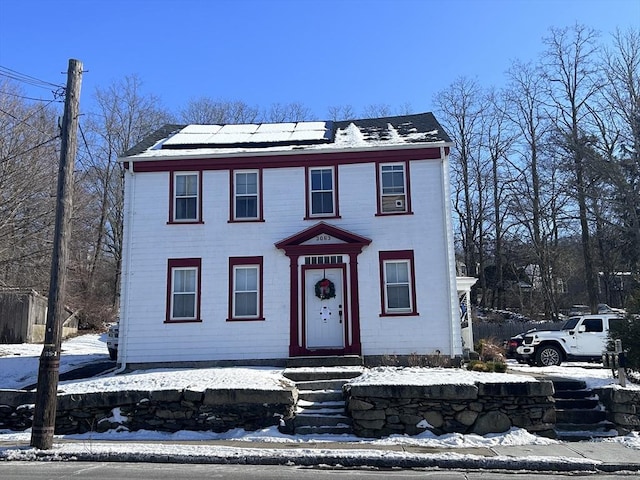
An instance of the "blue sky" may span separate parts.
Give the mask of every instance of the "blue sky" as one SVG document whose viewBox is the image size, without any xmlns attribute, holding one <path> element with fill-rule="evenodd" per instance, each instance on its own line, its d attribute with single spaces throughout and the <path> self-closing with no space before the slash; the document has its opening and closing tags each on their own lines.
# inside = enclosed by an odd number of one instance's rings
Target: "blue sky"
<svg viewBox="0 0 640 480">
<path fill-rule="evenodd" d="M 81 108 L 89 109 L 94 90 L 135 73 L 143 82 L 143 91 L 158 96 L 166 107 L 176 113 L 191 99 L 203 96 L 225 100 L 238 100 L 265 108 L 274 103 L 300 102 L 312 110 L 316 119 L 326 119 L 328 106 L 351 104 L 358 113 L 369 104 L 389 104 L 393 109 L 408 103 L 414 112 L 433 110 L 433 95 L 462 75 L 476 77 L 483 86 L 500 86 L 512 59 L 533 60 L 543 48 L 542 38 L 551 26 L 560 27 L 583 24 L 600 30 L 605 41 L 617 27 L 624 29 L 640 26 L 640 0 L 201 0 L 0 0 L 0 66 L 52 82 L 64 84 L 68 58 L 81 59 L 86 70 L 82 82 Z M 47 98 L 47 90 L 27 88 L 28 94 Z"/>
</svg>

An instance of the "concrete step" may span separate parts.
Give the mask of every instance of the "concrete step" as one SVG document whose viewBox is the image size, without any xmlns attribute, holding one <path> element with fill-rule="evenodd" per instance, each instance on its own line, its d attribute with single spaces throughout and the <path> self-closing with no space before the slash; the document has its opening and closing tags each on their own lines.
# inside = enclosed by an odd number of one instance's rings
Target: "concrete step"
<svg viewBox="0 0 640 480">
<path fill-rule="evenodd" d="M 346 404 L 344 401 L 324 402 L 308 402 L 303 400 L 299 400 L 296 409 L 296 413 L 323 414 L 329 415 L 342 414 L 346 411 Z"/>
<path fill-rule="evenodd" d="M 341 390 L 343 386 L 351 380 L 351 378 L 343 378 L 339 379 L 318 380 L 306 381 L 300 381 L 296 383 L 298 390 Z"/>
<path fill-rule="evenodd" d="M 566 424 L 589 425 L 597 424 L 606 420 L 606 411 L 598 410 L 591 409 L 587 410 L 581 409 L 572 409 L 566 410 L 560 409 L 556 409 L 556 424 Z"/>
<path fill-rule="evenodd" d="M 344 395 L 342 390 L 299 390 L 298 395 L 299 402 L 301 400 L 314 403 L 337 402 L 341 401 L 344 402 Z"/>
<path fill-rule="evenodd" d="M 303 413 L 305 414 L 299 414 L 293 419 L 293 424 L 297 434 L 298 427 L 309 426 L 319 427 L 326 426 L 350 426 L 352 422 L 350 418 L 344 415 L 316 415 Z"/>
<path fill-rule="evenodd" d="M 555 398 L 555 404 L 556 410 L 582 409 L 583 410 L 595 409 L 599 404 L 599 400 L 595 398 L 577 398 L 563 399 Z"/>
<path fill-rule="evenodd" d="M 299 382 L 323 380 L 348 379 L 359 377 L 363 372 L 363 367 L 357 366 L 343 366 L 341 367 L 327 367 L 309 368 L 305 367 L 287 368 L 283 371 L 283 376 L 295 382 Z"/>
<path fill-rule="evenodd" d="M 582 441 L 601 438 L 608 438 L 617 436 L 618 432 L 614 425 L 609 422 L 602 422 L 596 425 L 592 424 L 556 424 L 555 429 L 557 439 L 561 441 Z"/>
<path fill-rule="evenodd" d="M 568 390 L 558 391 L 556 390 L 553 397 L 557 399 L 581 399 L 594 398 L 594 393 L 590 390 Z"/>
<path fill-rule="evenodd" d="M 554 377 L 548 377 L 548 379 L 552 381 L 555 391 L 574 390 L 586 390 L 586 382 L 584 381 L 566 378 Z"/>
<path fill-rule="evenodd" d="M 327 434 L 336 435 L 352 435 L 354 430 L 348 425 L 337 425 L 335 426 L 300 426 L 295 429 L 295 433 L 299 435 L 329 435 Z"/>
<path fill-rule="evenodd" d="M 345 355 L 343 356 L 319 356 L 295 357 L 287 359 L 286 368 L 304 367 L 319 367 L 342 366 L 362 366 L 364 363 L 362 357 L 357 355 Z"/>
</svg>

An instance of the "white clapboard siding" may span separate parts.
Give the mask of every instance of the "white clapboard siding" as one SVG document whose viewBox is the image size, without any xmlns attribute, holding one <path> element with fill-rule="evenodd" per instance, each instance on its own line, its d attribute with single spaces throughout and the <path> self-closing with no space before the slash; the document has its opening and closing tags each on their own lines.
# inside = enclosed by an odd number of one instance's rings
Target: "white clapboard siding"
<svg viewBox="0 0 640 480">
<path fill-rule="evenodd" d="M 267 169 L 263 171 L 263 196 L 264 222 L 229 223 L 229 171 L 203 171 L 203 225 L 168 224 L 170 173 L 136 173 L 127 175 L 127 205 L 133 205 L 133 214 L 127 218 L 123 301 L 123 309 L 129 321 L 124 327 L 126 362 L 133 363 L 284 358 L 289 356 L 290 302 L 289 297 L 289 258 L 273 244 L 316 224 L 317 220 L 305 220 L 305 169 L 301 167 Z M 362 354 L 367 355 L 431 353 L 455 354 L 458 348 L 452 340 L 452 301 L 448 286 L 451 272 L 446 252 L 449 239 L 444 220 L 446 196 L 443 190 L 442 162 L 438 160 L 411 161 L 410 170 L 412 215 L 376 216 L 376 168 L 374 162 L 338 166 L 340 218 L 325 220 L 331 224 L 373 240 L 358 257 Z M 381 317 L 378 252 L 383 250 L 414 250 L 418 316 L 404 317 Z M 263 256 L 264 321 L 228 322 L 229 256 Z M 193 257 L 202 258 L 201 323 L 165 323 L 167 287 L 167 259 Z"/>
</svg>

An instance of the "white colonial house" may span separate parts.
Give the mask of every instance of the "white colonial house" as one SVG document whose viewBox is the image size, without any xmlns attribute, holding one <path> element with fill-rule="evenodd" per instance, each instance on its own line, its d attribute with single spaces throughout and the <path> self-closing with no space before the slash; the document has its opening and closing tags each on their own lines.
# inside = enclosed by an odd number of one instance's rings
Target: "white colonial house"
<svg viewBox="0 0 640 480">
<path fill-rule="evenodd" d="M 412 115 L 338 122 L 303 122 L 270 124 L 166 126 L 120 158 L 125 168 L 125 229 L 122 277 L 119 361 L 123 365 L 245 362 L 249 364 L 275 364 L 294 356 L 361 355 L 367 360 L 389 355 L 442 355 L 453 358 L 462 355 L 462 336 L 451 223 L 448 164 L 451 141 L 431 113 Z"/>
</svg>

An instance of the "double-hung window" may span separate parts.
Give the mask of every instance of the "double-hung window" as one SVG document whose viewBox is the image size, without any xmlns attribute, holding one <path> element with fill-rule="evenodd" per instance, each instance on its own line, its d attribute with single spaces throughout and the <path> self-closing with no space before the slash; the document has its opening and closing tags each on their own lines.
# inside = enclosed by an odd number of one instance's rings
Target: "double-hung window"
<svg viewBox="0 0 640 480">
<path fill-rule="evenodd" d="M 409 212 L 409 204 L 407 173 L 407 163 L 401 163 L 379 164 L 378 181 L 379 203 L 379 214 L 390 214 L 405 213 Z"/>
<path fill-rule="evenodd" d="M 230 275 L 230 305 L 229 320 L 262 320 L 262 257 L 233 257 L 229 259 Z"/>
<path fill-rule="evenodd" d="M 201 181 L 200 174 L 196 172 L 177 172 L 173 174 L 172 189 L 172 211 L 171 222 L 200 222 L 201 199 L 200 195 L 201 185 Z"/>
<path fill-rule="evenodd" d="M 380 263 L 381 288 L 382 296 L 381 302 L 382 306 L 382 315 L 416 315 L 415 273 L 414 270 L 413 251 L 408 250 L 406 251 L 388 251 L 379 253 Z"/>
<path fill-rule="evenodd" d="M 233 190 L 232 207 L 232 217 L 234 221 L 253 221 L 260 220 L 262 215 L 261 212 L 260 172 L 257 170 L 249 171 L 235 171 L 232 173 L 233 177 L 232 192 Z"/>
<path fill-rule="evenodd" d="M 321 168 L 309 168 L 307 172 L 307 189 L 308 193 L 307 206 L 307 217 L 334 217 L 338 216 L 336 188 L 336 180 L 335 169 L 332 167 L 325 167 Z"/>
<path fill-rule="evenodd" d="M 201 259 L 196 258 L 192 259 L 172 259 L 168 261 L 168 287 L 167 310 L 167 322 L 182 321 L 200 321 L 200 301 Z"/>
</svg>

